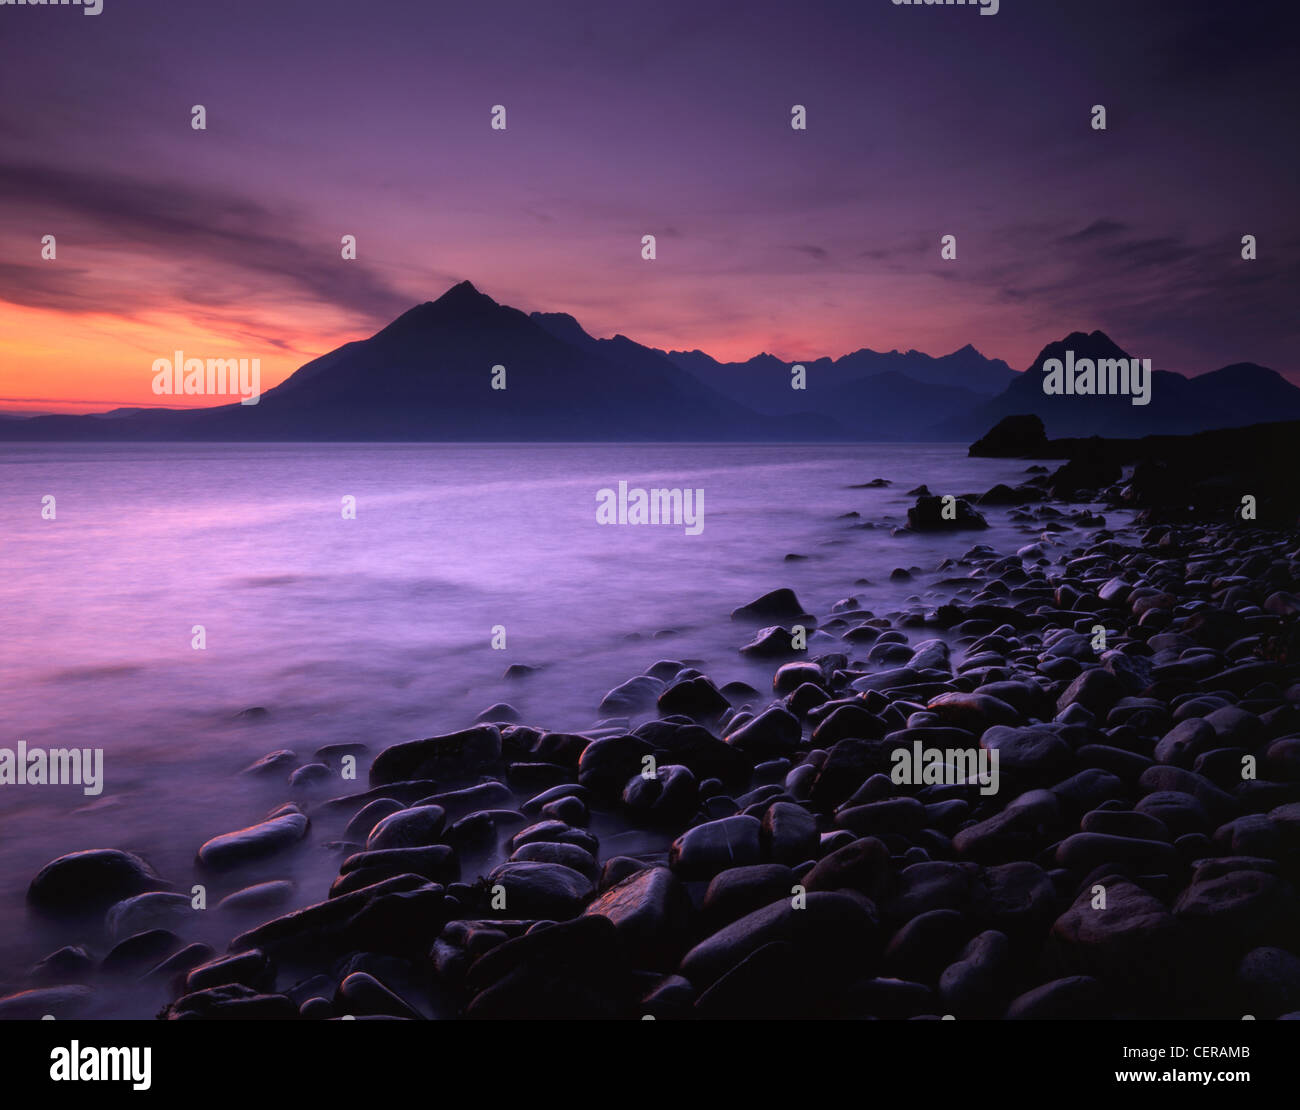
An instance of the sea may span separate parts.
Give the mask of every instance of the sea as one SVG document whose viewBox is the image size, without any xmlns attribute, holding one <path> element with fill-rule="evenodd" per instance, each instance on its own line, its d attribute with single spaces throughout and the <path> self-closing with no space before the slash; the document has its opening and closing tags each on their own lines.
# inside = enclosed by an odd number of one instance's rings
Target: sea
<svg viewBox="0 0 1300 1110">
<path fill-rule="evenodd" d="M 62 944 L 85 941 L 102 957 L 105 939 L 34 916 L 26 905 L 26 887 L 44 864 L 67 851 L 113 847 L 141 854 L 182 893 L 210 880 L 194 870 L 195 850 L 210 837 L 252 824 L 286 800 L 304 805 L 365 789 L 366 757 L 356 779 L 292 790 L 285 771 L 254 777 L 239 772 L 266 753 L 287 748 L 305 765 L 324 744 L 362 743 L 372 755 L 391 744 L 464 728 L 494 703 L 509 703 L 523 722 L 563 732 L 592 728 L 607 691 L 665 658 L 694 665 L 721 684 L 738 679 L 768 692 L 773 666 L 738 654 L 755 627 L 730 620 L 731 609 L 786 586 L 816 615 L 848 596 L 880 615 L 939 600 L 937 564 L 983 542 L 1007 554 L 1039 536 L 1000 507 L 983 509 L 991 528 L 979 532 L 896 534 L 918 486 L 962 496 L 1025 480 L 1026 461 L 967 458 L 965 445 L 838 445 L 0 444 L 0 747 L 103 748 L 103 792 L 89 797 L 79 785 L 0 785 L 0 985 L 17 990 L 24 968 Z M 303 851 L 215 883 L 208 902 L 248 881 L 287 877 L 298 885 L 287 909 L 323 900 L 340 861 L 321 825 Z M 598 506 L 622 481 L 629 488 L 689 491 L 699 524 L 599 523 Z M 158 1001 L 147 994 L 113 1002 L 121 1016 L 144 1016 Z M 211 917 L 210 940 L 219 951 L 237 928 Z M 920 572 L 910 581 L 890 581 L 899 567 Z M 506 677 L 515 664 L 534 669 L 521 677 Z"/>
</svg>

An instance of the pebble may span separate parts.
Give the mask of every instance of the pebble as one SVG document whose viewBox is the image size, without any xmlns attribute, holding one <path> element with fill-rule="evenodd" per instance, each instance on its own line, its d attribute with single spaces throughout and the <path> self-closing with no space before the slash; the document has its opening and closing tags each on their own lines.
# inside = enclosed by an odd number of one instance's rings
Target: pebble
<svg viewBox="0 0 1300 1110">
<path fill-rule="evenodd" d="M 930 1018 L 1282 1017 L 1300 1010 L 1300 908 L 1295 861 L 1300 850 L 1300 665 L 1284 649 L 1300 628 L 1300 550 L 1295 541 L 1233 522 L 1157 521 L 1139 537 L 1119 518 L 1041 503 L 1074 488 L 1112 504 L 1128 478 L 1082 462 L 1017 487 L 996 486 L 977 499 L 986 510 L 1012 516 L 1029 536 L 1013 554 L 979 543 L 923 569 L 904 553 L 894 574 L 914 596 L 872 614 L 867 594 L 834 602 L 822 627 L 788 587 L 732 610 L 731 664 L 665 658 L 605 693 L 599 720 L 580 734 L 536 728 L 503 702 L 466 730 L 385 747 L 371 763 L 368 791 L 313 806 L 312 817 L 366 850 L 348 852 L 327 899 L 245 930 L 220 957 L 179 941 L 188 903 L 134 856 L 94 853 L 86 867 L 56 860 L 32 883 L 32 905 L 69 912 L 109 908 L 118 970 L 189 976 L 167 1016 L 421 1017 L 428 1001 L 410 983 L 437 984 L 442 1006 L 471 1018 L 809 1017 Z M 216 871 L 280 853 L 309 835 L 308 817 L 289 804 L 258 824 L 204 844 L 199 859 Z M 921 747 L 998 753 L 997 791 L 958 781 L 895 782 L 893 752 Z M 918 487 L 905 532 L 986 526 L 966 497 L 948 521 L 940 497 Z M 68 947 L 31 971 L 51 989 L 88 990 L 90 950 Z M 277 881 L 247 888 L 218 904 L 252 913 L 294 894 Z M 247 769 L 324 778 L 282 750 Z M 278 995 L 271 967 L 292 964 L 298 987 Z M 793 646 L 793 625 L 808 632 L 807 649 Z M 894 560 L 866 571 L 879 583 Z"/>
</svg>

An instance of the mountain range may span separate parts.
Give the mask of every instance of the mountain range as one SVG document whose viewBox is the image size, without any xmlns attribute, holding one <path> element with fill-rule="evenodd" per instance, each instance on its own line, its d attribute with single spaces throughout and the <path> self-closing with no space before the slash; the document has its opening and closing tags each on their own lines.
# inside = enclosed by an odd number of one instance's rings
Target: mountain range
<svg viewBox="0 0 1300 1110">
<path fill-rule="evenodd" d="M 571 314 L 524 312 L 498 303 L 465 280 L 436 300 L 415 306 L 368 339 L 352 342 L 307 363 L 252 405 L 224 404 L 202 409 L 119 409 L 96 415 L 46 415 L 0 421 L 0 440 L 617 441 L 969 441 L 1010 413 L 1036 413 L 1053 436 L 1178 434 L 1261 422 L 1300 419 L 1300 390 L 1272 370 L 1244 362 L 1192 378 L 1164 370 L 1153 373 L 1151 404 L 1134 407 L 1128 397 L 1047 396 L 1042 390 L 1042 363 L 1071 349 L 1077 359 L 1129 357 L 1101 331 L 1075 332 L 1047 346 L 1023 374 L 969 346 L 939 358 L 917 352 L 859 350 L 836 359 L 804 360 L 805 389 L 792 388 L 792 364 L 765 353 L 744 362 L 721 363 L 701 351 L 662 351 L 624 337 L 594 339 Z M 505 389 L 492 389 L 494 366 L 505 367 Z"/>
</svg>

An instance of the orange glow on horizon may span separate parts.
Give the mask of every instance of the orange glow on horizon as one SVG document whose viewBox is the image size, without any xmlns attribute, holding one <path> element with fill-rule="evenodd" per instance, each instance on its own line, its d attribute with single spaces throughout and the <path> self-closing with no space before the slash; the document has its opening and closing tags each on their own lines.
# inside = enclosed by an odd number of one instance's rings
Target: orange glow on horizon
<svg viewBox="0 0 1300 1110">
<path fill-rule="evenodd" d="M 136 317 L 105 314 L 77 314 L 6 304 L 0 310 L 0 409 L 21 412 L 93 413 L 121 407 L 202 408 L 229 402 L 233 397 L 157 396 L 152 391 L 154 361 L 182 350 L 187 358 L 260 358 L 262 391 L 278 384 L 306 362 L 360 335 L 353 333 L 332 334 L 339 325 L 334 319 L 325 330 L 325 312 L 312 312 L 320 321 L 276 321 L 263 328 L 246 320 L 211 318 L 203 322 L 178 309 L 149 312 Z"/>
</svg>

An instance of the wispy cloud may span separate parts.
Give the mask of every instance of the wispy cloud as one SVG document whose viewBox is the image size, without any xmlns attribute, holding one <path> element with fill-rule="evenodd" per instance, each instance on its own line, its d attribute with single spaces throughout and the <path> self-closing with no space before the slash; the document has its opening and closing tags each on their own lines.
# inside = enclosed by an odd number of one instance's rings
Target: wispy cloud
<svg viewBox="0 0 1300 1110">
<path fill-rule="evenodd" d="M 348 314 L 387 320 L 410 306 L 413 300 L 360 260 L 342 261 L 340 242 L 323 240 L 287 208 L 275 209 L 242 196 L 183 182 L 161 183 L 143 178 L 81 174 L 37 164 L 0 163 L 0 205 L 32 226 L 49 227 L 59 240 L 61 258 L 76 257 L 78 248 L 131 256 L 135 265 L 108 273 L 80 264 L 0 264 L 0 299 L 27 306 L 70 312 L 133 312 L 156 306 L 160 291 L 149 261 L 160 267 L 180 267 L 190 278 L 183 287 L 171 287 L 171 295 L 197 307 L 230 308 L 265 293 L 338 307 Z M 32 240 L 31 257 L 38 257 L 39 241 Z"/>
</svg>

